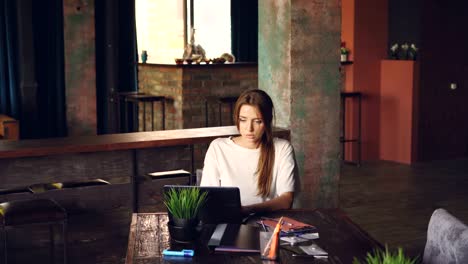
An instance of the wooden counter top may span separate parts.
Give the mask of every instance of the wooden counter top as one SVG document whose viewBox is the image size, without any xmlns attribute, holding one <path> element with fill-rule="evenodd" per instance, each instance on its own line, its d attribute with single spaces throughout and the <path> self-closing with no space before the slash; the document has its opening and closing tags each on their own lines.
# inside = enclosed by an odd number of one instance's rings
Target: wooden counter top
<svg viewBox="0 0 468 264">
<path fill-rule="evenodd" d="M 0 159 L 7 158 L 29 157 L 40 156 L 54 155 L 70 153 L 95 152 L 147 148 L 207 143 L 216 138 L 221 137 L 226 137 L 239 134 L 235 126 L 224 126 L 222 127 L 215 127 L 157 131 L 115 134 L 80 137 L 76 137 L 45 139 L 30 140 L 10 141 L 0 142 Z M 274 128 L 274 134 L 278 137 L 289 138 L 289 130 L 278 128 Z"/>
</svg>

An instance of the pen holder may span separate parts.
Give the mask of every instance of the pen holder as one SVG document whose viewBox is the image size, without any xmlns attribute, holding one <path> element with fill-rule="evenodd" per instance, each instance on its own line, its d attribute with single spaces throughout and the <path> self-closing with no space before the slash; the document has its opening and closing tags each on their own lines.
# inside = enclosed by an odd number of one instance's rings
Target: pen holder
<svg viewBox="0 0 468 264">
<path fill-rule="evenodd" d="M 261 258 L 265 260 L 277 260 L 279 256 L 279 233 L 269 232 L 259 232 L 260 237 L 259 242 L 260 240 L 260 250 Z"/>
</svg>

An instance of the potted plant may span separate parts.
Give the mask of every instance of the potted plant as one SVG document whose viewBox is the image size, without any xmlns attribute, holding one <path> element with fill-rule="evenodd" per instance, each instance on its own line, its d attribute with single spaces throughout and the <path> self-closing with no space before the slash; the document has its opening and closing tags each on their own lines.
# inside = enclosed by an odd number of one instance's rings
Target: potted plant
<svg viewBox="0 0 468 264">
<path fill-rule="evenodd" d="M 348 56 L 350 52 L 349 49 L 347 49 L 344 42 L 341 43 L 340 52 L 341 55 L 340 60 L 342 62 L 347 62 L 348 60 Z"/>
<path fill-rule="evenodd" d="M 355 259 L 354 257 L 353 264 L 413 264 L 417 263 L 417 258 L 412 259 L 404 255 L 402 248 L 398 248 L 397 252 L 393 253 L 389 251 L 386 246 L 384 251 L 380 249 L 376 250 L 372 253 L 368 252 L 364 261 L 364 262 L 359 261 L 356 257 Z"/>
<path fill-rule="evenodd" d="M 172 239 L 179 242 L 188 242 L 192 241 L 196 238 L 197 232 L 196 228 L 198 224 L 198 212 L 205 202 L 207 198 L 207 192 L 202 192 L 197 188 L 171 188 L 164 196 L 164 203 L 167 208 L 169 217 L 169 221 L 168 225 L 170 234 Z"/>
</svg>

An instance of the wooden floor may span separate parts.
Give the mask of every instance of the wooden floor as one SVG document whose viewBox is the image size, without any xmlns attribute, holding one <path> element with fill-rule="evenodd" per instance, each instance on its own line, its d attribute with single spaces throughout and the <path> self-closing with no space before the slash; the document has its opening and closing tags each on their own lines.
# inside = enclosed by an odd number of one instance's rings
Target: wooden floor
<svg viewBox="0 0 468 264">
<path fill-rule="evenodd" d="M 368 162 L 359 167 L 348 165 L 343 165 L 340 186 L 340 207 L 359 225 L 371 235 L 383 244 L 387 244 L 391 248 L 402 246 L 408 254 L 414 256 L 422 253 L 425 244 L 427 225 L 433 210 L 440 207 L 447 209 L 463 221 L 468 223 L 468 159 L 461 159 L 452 161 L 440 161 L 410 166 L 387 162 Z M 123 221 L 121 230 L 110 228 L 91 215 L 69 220 L 69 224 L 72 235 L 88 228 L 100 230 L 95 237 L 74 242 L 69 245 L 69 263 L 88 263 L 107 264 L 124 263 L 127 243 L 127 223 Z M 12 251 L 10 263 L 32 263 L 32 259 L 37 263 L 48 263 L 46 245 L 44 242 L 43 250 L 19 248 Z"/>
</svg>

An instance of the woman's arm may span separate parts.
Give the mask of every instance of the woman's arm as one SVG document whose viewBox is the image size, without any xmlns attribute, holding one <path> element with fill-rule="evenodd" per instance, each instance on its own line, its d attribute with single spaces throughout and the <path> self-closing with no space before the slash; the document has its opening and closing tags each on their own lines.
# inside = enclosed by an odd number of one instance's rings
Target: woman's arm
<svg viewBox="0 0 468 264">
<path fill-rule="evenodd" d="M 206 154 L 204 162 L 204 165 L 202 173 L 202 177 L 200 185 L 203 186 L 220 186 L 220 179 L 219 172 L 217 164 L 217 159 L 213 144 L 216 142 L 212 142 L 209 147 Z"/>
<path fill-rule="evenodd" d="M 286 192 L 277 197 L 262 203 L 254 204 L 242 207 L 242 212 L 245 214 L 274 211 L 284 209 L 290 209 L 292 205 L 294 197 L 294 192 Z"/>
<path fill-rule="evenodd" d="M 276 156 L 278 165 L 278 174 L 276 182 L 276 189 L 281 195 L 265 202 L 242 207 L 243 212 L 249 214 L 253 212 L 266 212 L 284 209 L 290 209 L 294 200 L 295 178 L 295 163 L 294 152 L 292 146 L 289 142 L 283 140 L 276 143 L 275 150 L 278 155 Z"/>
</svg>

